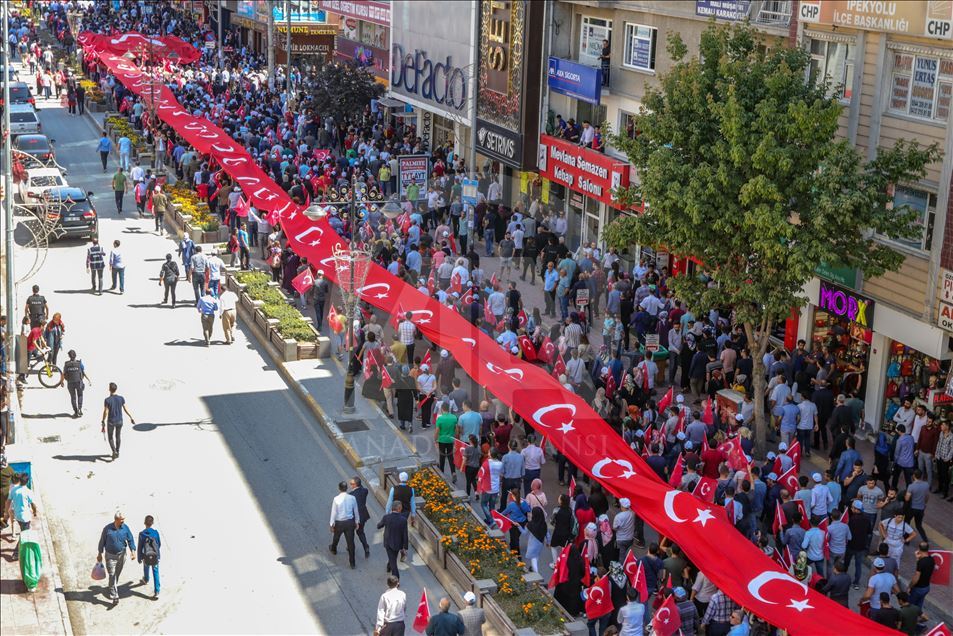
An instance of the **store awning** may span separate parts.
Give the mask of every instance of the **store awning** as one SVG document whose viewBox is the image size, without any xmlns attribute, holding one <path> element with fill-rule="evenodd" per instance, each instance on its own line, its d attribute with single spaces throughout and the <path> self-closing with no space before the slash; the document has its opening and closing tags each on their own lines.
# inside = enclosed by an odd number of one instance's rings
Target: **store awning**
<svg viewBox="0 0 953 636">
<path fill-rule="evenodd" d="M 383 97 L 378 100 L 379 105 L 386 108 L 402 108 L 405 106 L 404 102 L 391 98 L 387 97 Z"/>
<path fill-rule="evenodd" d="M 416 119 L 418 113 L 414 112 L 398 112 L 391 115 L 398 118 L 407 118 Z"/>
</svg>

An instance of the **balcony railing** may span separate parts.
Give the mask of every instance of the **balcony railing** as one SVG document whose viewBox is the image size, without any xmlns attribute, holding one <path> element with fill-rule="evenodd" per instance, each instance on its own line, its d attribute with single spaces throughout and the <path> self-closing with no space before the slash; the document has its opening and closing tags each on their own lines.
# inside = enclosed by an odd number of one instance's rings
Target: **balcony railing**
<svg viewBox="0 0 953 636">
<path fill-rule="evenodd" d="M 752 6 L 752 9 L 758 8 L 754 16 L 754 23 L 760 25 L 782 27 L 787 27 L 790 23 L 792 4 L 791 0 L 763 0 L 758 7 Z"/>
</svg>

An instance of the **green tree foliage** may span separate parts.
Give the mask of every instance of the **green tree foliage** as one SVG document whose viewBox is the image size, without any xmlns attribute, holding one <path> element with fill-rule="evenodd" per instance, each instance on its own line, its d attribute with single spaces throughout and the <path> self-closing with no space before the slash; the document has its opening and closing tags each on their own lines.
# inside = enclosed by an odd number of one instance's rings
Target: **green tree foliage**
<svg viewBox="0 0 953 636">
<path fill-rule="evenodd" d="M 348 117 L 361 113 L 371 100 L 382 96 L 385 89 L 380 83 L 376 82 L 367 70 L 352 63 L 335 62 L 327 64 L 318 72 L 313 93 L 315 112 L 332 116 L 337 123 L 343 121 Z"/>
<path fill-rule="evenodd" d="M 704 264 L 705 275 L 676 277 L 675 291 L 694 308 L 730 307 L 747 334 L 754 363 L 755 395 L 764 392 L 764 372 L 761 362 L 772 326 L 785 319 L 792 308 L 805 305 L 802 290 L 821 261 L 860 269 L 869 277 L 900 267 L 903 255 L 872 239 L 872 233 L 895 238 L 916 236 L 915 213 L 907 207 L 892 207 L 892 184 L 917 181 L 940 155 L 936 145 L 925 148 L 906 141 L 879 151 L 877 158 L 865 163 L 850 143 L 836 137 L 842 107 L 830 86 L 807 81 L 810 58 L 805 50 L 780 47 L 768 50 L 750 25 L 711 26 L 702 35 L 699 57 L 688 59 L 685 46 L 677 34 L 670 35 L 668 50 L 676 64 L 646 96 L 635 126 L 639 133 L 633 140 L 617 134 L 611 142 L 627 154 L 638 174 L 639 184 L 617 194 L 625 201 L 644 200 L 650 205 L 644 215 L 619 218 L 606 229 L 607 243 L 619 248 L 639 243 L 697 259 Z M 761 399 L 755 399 L 757 422 L 756 439 L 763 450 L 766 429 Z"/>
</svg>

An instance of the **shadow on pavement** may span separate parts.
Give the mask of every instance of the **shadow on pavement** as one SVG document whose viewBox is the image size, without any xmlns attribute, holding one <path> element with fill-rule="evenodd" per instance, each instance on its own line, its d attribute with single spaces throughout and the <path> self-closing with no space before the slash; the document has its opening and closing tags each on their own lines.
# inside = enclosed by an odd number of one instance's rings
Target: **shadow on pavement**
<svg viewBox="0 0 953 636">
<path fill-rule="evenodd" d="M 206 346 L 204 340 L 196 338 L 198 339 L 183 340 L 179 339 L 170 341 L 163 343 L 167 346 L 185 346 L 204 347 Z M 214 340 L 211 344 L 215 344 Z"/>
<path fill-rule="evenodd" d="M 52 459 L 63 461 L 68 461 L 89 462 L 94 463 L 100 461 L 108 463 L 111 459 L 111 455 L 107 454 L 95 454 L 93 455 L 56 455 L 52 456 Z"/>
<path fill-rule="evenodd" d="M 87 590 L 65 591 L 61 588 L 57 588 L 57 592 L 62 594 L 67 602 L 74 601 L 103 606 L 109 609 L 113 609 L 113 604 L 105 597 L 108 593 L 108 586 L 90 586 Z M 120 595 L 121 599 L 123 590 L 128 584 L 119 587 Z"/>
<path fill-rule="evenodd" d="M 131 428 L 138 432 L 148 432 L 153 431 L 160 427 L 177 426 L 192 426 L 199 430 L 204 430 L 211 431 L 218 430 L 211 419 L 204 419 L 195 421 L 156 423 L 137 423 Z"/>
<path fill-rule="evenodd" d="M 92 295 L 95 293 L 92 288 L 86 288 L 82 289 L 62 290 L 54 290 L 54 294 L 85 294 Z"/>
<path fill-rule="evenodd" d="M 64 412 L 63 413 L 51 414 L 42 413 L 38 413 L 32 414 L 22 413 L 21 416 L 26 419 L 53 419 L 67 417 L 71 417 L 72 413 Z"/>
</svg>

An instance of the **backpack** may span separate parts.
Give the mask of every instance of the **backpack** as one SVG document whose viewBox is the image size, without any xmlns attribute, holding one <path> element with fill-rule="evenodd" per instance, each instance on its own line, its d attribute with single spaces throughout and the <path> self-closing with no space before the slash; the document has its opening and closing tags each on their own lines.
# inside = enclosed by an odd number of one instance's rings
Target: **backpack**
<svg viewBox="0 0 953 636">
<path fill-rule="evenodd" d="M 145 535 L 141 543 L 142 561 L 145 565 L 156 565 L 158 562 L 158 547 L 155 536 Z"/>
</svg>

